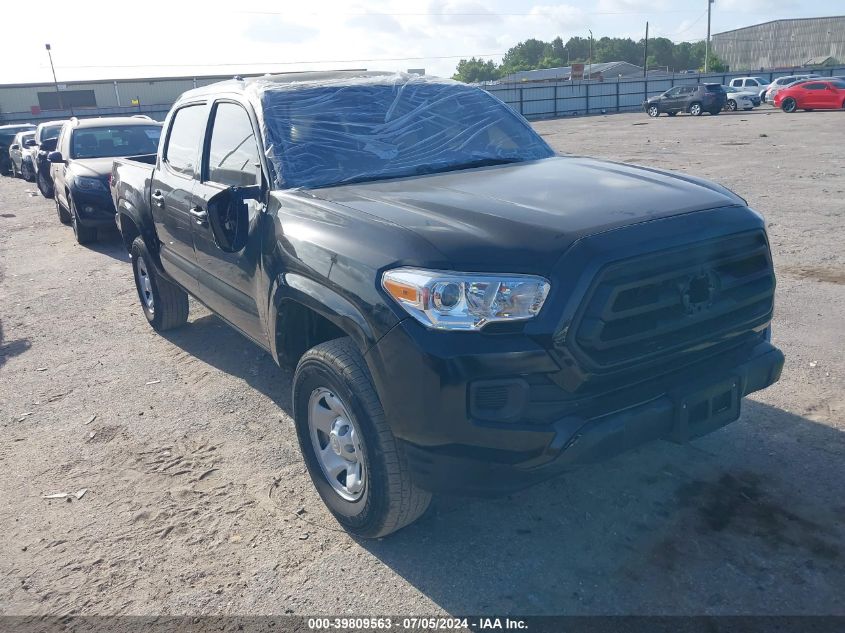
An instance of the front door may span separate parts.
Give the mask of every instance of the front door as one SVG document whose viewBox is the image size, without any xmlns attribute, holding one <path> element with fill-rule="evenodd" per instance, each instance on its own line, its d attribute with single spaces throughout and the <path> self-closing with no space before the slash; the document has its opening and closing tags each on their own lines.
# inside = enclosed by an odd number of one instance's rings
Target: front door
<svg viewBox="0 0 845 633">
<path fill-rule="evenodd" d="M 207 122 L 208 107 L 205 103 L 185 105 L 177 110 L 171 118 L 161 162 L 156 171 L 151 187 L 151 198 L 150 203 L 157 233 L 161 242 L 161 260 L 166 272 L 181 285 L 193 293 L 197 290 L 196 256 L 194 250 L 192 225 L 194 220 L 190 214 L 193 192 L 199 172 L 200 153 Z"/>
<path fill-rule="evenodd" d="M 267 335 L 258 311 L 256 281 L 261 253 L 260 227 L 264 219 L 263 203 L 248 199 L 249 235 L 245 248 L 235 253 L 227 253 L 218 248 L 208 221 L 199 217 L 193 222 L 194 240 L 198 264 L 199 298 L 210 308 L 259 344 L 267 347 Z M 213 107 L 211 118 L 211 131 L 203 154 L 202 177 L 195 187 L 192 202 L 194 214 L 207 213 L 209 199 L 227 188 L 263 185 L 262 169 L 254 123 L 244 106 L 233 101 L 218 101 Z"/>
</svg>

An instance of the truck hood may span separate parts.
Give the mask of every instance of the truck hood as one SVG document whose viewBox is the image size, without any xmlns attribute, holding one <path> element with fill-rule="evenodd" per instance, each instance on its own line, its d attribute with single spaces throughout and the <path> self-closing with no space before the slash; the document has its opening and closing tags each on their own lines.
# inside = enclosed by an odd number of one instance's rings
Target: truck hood
<svg viewBox="0 0 845 633">
<path fill-rule="evenodd" d="M 442 253 L 453 266 L 479 270 L 522 272 L 548 272 L 566 248 L 582 237 L 641 222 L 713 208 L 744 204 L 743 200 L 723 187 L 700 179 L 646 168 L 581 157 L 565 156 L 514 164 L 310 190 L 308 194 L 402 226 L 421 236 Z"/>
</svg>

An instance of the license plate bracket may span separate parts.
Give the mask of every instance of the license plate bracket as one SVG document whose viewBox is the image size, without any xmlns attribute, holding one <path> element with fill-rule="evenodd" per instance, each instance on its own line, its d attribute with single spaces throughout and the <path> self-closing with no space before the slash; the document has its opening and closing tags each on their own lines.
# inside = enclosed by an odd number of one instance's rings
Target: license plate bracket
<svg viewBox="0 0 845 633">
<path fill-rule="evenodd" d="M 719 382 L 696 388 L 688 389 L 675 395 L 675 418 L 671 438 L 675 443 L 685 443 L 692 439 L 705 435 L 734 421 L 739 418 L 741 407 L 741 389 L 740 380 L 735 376 Z"/>
</svg>

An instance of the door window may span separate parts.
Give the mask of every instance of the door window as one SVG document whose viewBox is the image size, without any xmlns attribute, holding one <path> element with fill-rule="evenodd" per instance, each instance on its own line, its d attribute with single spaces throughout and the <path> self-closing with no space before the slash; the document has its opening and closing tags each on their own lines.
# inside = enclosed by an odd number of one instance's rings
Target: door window
<svg viewBox="0 0 845 633">
<path fill-rule="evenodd" d="M 823 90 L 826 88 L 825 84 L 821 83 L 807 83 L 809 84 L 804 84 L 802 87 L 807 90 Z"/>
<path fill-rule="evenodd" d="M 227 102 L 221 102 L 216 106 L 206 165 L 204 172 L 207 180 L 228 186 L 251 186 L 259 183 L 260 165 L 260 158 L 255 136 L 250 119 L 245 109 L 238 104 Z"/>
<path fill-rule="evenodd" d="M 205 135 L 206 117 L 206 110 L 204 105 L 194 105 L 181 108 L 175 114 L 170 130 L 164 155 L 165 161 L 172 170 L 191 178 L 197 174 L 197 163 L 198 149 Z"/>
</svg>

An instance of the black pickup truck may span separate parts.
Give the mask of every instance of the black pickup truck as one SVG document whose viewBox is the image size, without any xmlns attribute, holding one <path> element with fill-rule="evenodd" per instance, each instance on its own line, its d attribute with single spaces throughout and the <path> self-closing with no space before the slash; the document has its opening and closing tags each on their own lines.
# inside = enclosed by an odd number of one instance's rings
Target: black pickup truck
<svg viewBox="0 0 845 633">
<path fill-rule="evenodd" d="M 141 305 L 151 325 L 160 331 L 187 323 L 189 293 L 282 364 L 294 365 L 292 411 L 304 460 L 321 498 L 345 528 L 363 537 L 383 536 L 408 524 L 424 513 L 433 492 L 496 493 L 513 491 L 580 464 L 600 460 L 654 439 L 686 442 L 738 419 L 742 397 L 778 381 L 784 357 L 769 341 L 776 281 L 763 219 L 731 190 L 695 177 L 583 157 L 556 155 L 523 118 L 485 91 L 456 82 L 404 75 L 360 73 L 296 74 L 227 81 L 184 93 L 166 118 L 158 154 L 114 161 L 111 185 L 118 224 L 130 253 Z"/>
</svg>

